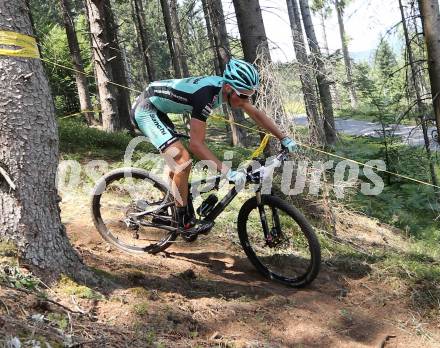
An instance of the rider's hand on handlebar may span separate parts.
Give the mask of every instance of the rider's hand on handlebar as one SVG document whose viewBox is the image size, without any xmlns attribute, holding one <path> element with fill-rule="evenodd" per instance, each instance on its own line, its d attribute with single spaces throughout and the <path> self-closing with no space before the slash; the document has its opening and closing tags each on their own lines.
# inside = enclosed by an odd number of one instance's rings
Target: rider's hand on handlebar
<svg viewBox="0 0 440 348">
<path fill-rule="evenodd" d="M 246 173 L 242 171 L 235 171 L 231 169 L 228 169 L 230 170 L 226 173 L 226 177 L 230 182 L 234 182 L 234 184 L 238 187 L 243 187 L 246 182 Z"/>
<path fill-rule="evenodd" d="M 297 145 L 294 140 L 293 140 L 289 137 L 285 136 L 287 137 L 282 138 L 280 141 L 283 149 L 286 149 L 291 153 L 297 150 Z"/>
</svg>

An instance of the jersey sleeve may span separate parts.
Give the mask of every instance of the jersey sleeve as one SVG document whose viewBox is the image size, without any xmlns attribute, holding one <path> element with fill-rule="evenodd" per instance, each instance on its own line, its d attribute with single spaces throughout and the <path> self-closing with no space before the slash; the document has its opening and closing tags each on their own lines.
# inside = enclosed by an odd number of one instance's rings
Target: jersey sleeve
<svg viewBox="0 0 440 348">
<path fill-rule="evenodd" d="M 213 106 L 215 102 L 215 98 L 218 98 L 218 95 L 221 89 L 220 87 L 210 86 L 206 86 L 201 88 L 196 92 L 192 95 L 193 103 L 192 118 L 195 118 L 205 122 L 211 113 Z"/>
</svg>

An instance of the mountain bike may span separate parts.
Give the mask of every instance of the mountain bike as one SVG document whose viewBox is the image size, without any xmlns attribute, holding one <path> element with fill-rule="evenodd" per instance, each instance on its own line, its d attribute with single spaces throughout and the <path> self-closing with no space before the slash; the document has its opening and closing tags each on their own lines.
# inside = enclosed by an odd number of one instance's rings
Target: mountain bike
<svg viewBox="0 0 440 348">
<path fill-rule="evenodd" d="M 253 185 L 254 196 L 247 200 L 242 206 L 238 214 L 237 227 L 240 243 L 248 258 L 258 271 L 267 278 L 294 287 L 302 287 L 312 282 L 319 272 L 321 257 L 320 244 L 311 225 L 298 209 L 275 195 L 262 193 L 263 181 L 266 173 L 281 165 L 288 158 L 288 153 L 284 149 L 269 161 L 260 160 L 260 166 L 256 170 L 249 166 L 246 172 L 248 185 Z M 134 168 L 121 168 L 112 171 L 102 177 L 95 186 L 92 199 L 92 215 L 95 226 L 104 239 L 123 251 L 138 253 L 148 252 L 154 254 L 166 250 L 179 236 L 187 242 L 195 241 L 199 235 L 186 235 L 178 228 L 174 198 L 166 182 L 146 170 Z M 188 208 L 197 213 L 198 219 L 214 223 L 217 218 L 239 193 L 234 185 L 220 201 L 214 191 L 219 191 L 223 176 L 219 175 L 202 180 L 194 181 L 189 184 Z M 195 188 L 204 195 L 202 203 L 194 210 Z"/>
</svg>

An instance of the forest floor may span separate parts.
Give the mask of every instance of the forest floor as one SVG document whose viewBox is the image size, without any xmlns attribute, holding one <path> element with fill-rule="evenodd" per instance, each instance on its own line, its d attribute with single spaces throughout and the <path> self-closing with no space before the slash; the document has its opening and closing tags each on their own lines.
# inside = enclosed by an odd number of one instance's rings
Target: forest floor
<svg viewBox="0 0 440 348">
<path fill-rule="evenodd" d="M 90 288 L 65 278 L 45 291 L 48 298 L 65 306 L 68 310 L 35 294 L 1 286 L 0 333 L 6 335 L 5 339 L 19 338 L 24 346 L 32 346 L 31 339 L 50 343 L 52 347 L 57 345 L 95 347 L 440 347 L 440 307 L 423 308 L 420 304 L 422 294 L 415 289 L 424 287 L 423 292 L 427 297 L 430 290 L 427 283 L 411 285 L 395 276 L 387 276 L 385 271 L 374 264 L 360 261 L 354 256 L 337 257 L 324 248 L 322 270 L 312 285 L 302 290 L 291 289 L 263 279 L 248 261 L 239 246 L 232 223 L 218 228 L 193 243 L 177 242 L 166 251 L 157 255 L 131 255 L 121 252 L 104 242 L 94 227 L 89 214 L 88 197 L 78 196 L 62 202 L 62 217 L 71 241 L 89 267 L 106 280 L 101 286 Z M 341 210 L 337 215 L 337 232 L 339 237 L 354 241 L 358 247 L 367 252 L 392 247 L 403 253 L 408 252 L 408 243 L 395 230 L 363 216 Z M 438 267 L 440 261 L 436 260 L 431 267 Z"/>
<path fill-rule="evenodd" d="M 61 198 L 61 216 L 71 243 L 101 281 L 96 287 L 64 277 L 57 283 L 46 286 L 19 265 L 13 250 L 0 244 L 0 346 L 15 347 L 313 347 L 440 347 L 440 257 L 438 252 L 412 240 L 403 231 L 338 205 L 333 206 L 336 240 L 329 238 L 320 223 L 315 224 L 321 243 L 323 260 L 320 274 L 309 287 L 298 290 L 271 282 L 261 277 L 247 259 L 239 244 L 236 229 L 236 214 L 244 200 L 237 199 L 220 217 L 211 233 L 190 244 L 179 240 L 164 252 L 154 255 L 133 255 L 121 252 L 104 241 L 93 225 L 90 214 L 90 196 L 83 190 L 73 190 Z"/>
</svg>

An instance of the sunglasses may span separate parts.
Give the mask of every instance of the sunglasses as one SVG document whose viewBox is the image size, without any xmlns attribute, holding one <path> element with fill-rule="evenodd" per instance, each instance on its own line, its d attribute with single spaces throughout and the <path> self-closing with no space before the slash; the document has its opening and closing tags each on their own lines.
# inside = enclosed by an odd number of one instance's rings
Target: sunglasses
<svg viewBox="0 0 440 348">
<path fill-rule="evenodd" d="M 247 99 L 253 95 L 255 94 L 255 90 L 251 91 L 251 93 L 250 94 L 242 93 L 238 91 L 234 88 L 231 85 L 231 87 L 234 91 L 237 96 L 242 99 Z"/>
</svg>

